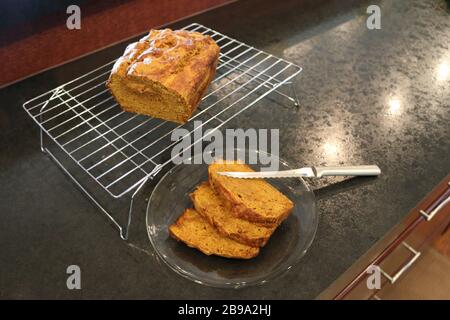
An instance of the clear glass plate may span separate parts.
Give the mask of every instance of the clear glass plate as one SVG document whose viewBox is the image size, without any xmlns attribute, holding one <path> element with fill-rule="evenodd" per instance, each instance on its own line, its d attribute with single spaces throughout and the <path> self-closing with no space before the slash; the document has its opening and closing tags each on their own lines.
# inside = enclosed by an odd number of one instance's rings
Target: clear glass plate
<svg viewBox="0 0 450 320">
<path fill-rule="evenodd" d="M 149 239 L 159 258 L 173 270 L 181 276 L 201 284 L 217 287 L 232 287 L 237 288 L 249 285 L 262 284 L 282 274 L 298 263 L 307 251 L 314 238 L 317 229 L 318 219 L 315 207 L 315 200 L 313 192 L 301 178 L 275 179 L 267 180 L 295 203 L 293 211 L 287 219 L 280 225 L 257 257 L 249 260 L 238 260 L 206 255 L 195 249 L 175 240 L 169 236 L 168 228 L 187 207 L 193 207 L 189 194 L 194 191 L 197 185 L 208 178 L 208 164 L 179 164 L 166 173 L 154 189 L 148 203 L 146 221 Z M 279 170 L 293 169 L 285 161 L 279 159 Z M 259 172 L 261 165 L 249 165 Z M 249 159 L 247 150 L 245 157 Z"/>
</svg>

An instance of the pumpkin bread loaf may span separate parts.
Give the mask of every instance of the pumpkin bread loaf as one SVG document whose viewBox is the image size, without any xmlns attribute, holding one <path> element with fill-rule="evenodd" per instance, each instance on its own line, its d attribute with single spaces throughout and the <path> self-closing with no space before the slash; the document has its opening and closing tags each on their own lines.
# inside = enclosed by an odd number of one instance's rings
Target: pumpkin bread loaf
<svg viewBox="0 0 450 320">
<path fill-rule="evenodd" d="M 270 184 L 262 179 L 239 179 L 228 177 L 218 174 L 218 172 L 235 171 L 252 172 L 253 170 L 247 165 L 235 162 L 215 162 L 209 166 L 208 171 L 210 184 L 217 194 L 219 194 L 230 207 L 231 212 L 237 217 L 243 219 L 268 226 L 277 226 L 291 213 L 294 204 L 289 199 Z"/>
<path fill-rule="evenodd" d="M 179 123 L 185 123 L 195 111 L 204 93 L 214 76 L 219 55 L 220 48 L 211 37 L 195 32 L 181 30 L 173 31 L 169 29 L 151 30 L 149 34 L 137 42 L 130 44 L 126 49 L 123 55 L 115 63 L 107 83 L 108 87 L 123 110 L 151 116 Z"/>
<path fill-rule="evenodd" d="M 260 250 L 259 248 L 245 245 L 223 236 L 211 225 L 194 209 L 186 209 L 182 215 L 178 218 L 176 222 L 169 227 L 169 231 L 171 236 L 176 239 L 183 242 L 189 246 L 197 249 L 207 255 L 215 255 L 229 258 L 244 259 L 249 259 L 257 256 Z"/>
<path fill-rule="evenodd" d="M 210 224 L 216 228 L 219 233 L 236 241 L 248 245 L 258 247 L 264 246 L 274 231 L 276 227 L 266 227 L 254 224 L 254 223 L 235 217 L 223 202 L 223 201 L 214 191 L 210 186 L 208 182 L 204 182 L 198 186 L 196 190 L 190 195 L 196 211 L 206 219 Z"/>
</svg>

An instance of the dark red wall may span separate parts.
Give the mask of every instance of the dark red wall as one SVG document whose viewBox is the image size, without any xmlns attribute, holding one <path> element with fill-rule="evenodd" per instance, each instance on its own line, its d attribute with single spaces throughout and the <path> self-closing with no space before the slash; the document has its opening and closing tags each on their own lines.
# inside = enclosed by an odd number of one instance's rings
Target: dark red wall
<svg viewBox="0 0 450 320">
<path fill-rule="evenodd" d="M 0 57 L 2 68 L 0 75 L 0 87 L 64 62 L 144 32 L 152 28 L 231 2 L 231 0 L 135 0 L 125 1 L 85 1 L 80 4 L 81 12 L 81 30 L 67 30 L 66 25 L 67 15 L 64 8 L 47 16 L 39 17 L 37 21 L 26 21 L 2 30 Z"/>
</svg>

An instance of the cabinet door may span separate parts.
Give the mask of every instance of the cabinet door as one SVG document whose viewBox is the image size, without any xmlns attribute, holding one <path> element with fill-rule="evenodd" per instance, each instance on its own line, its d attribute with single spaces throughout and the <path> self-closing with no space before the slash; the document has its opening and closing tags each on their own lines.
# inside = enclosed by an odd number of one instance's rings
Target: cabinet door
<svg viewBox="0 0 450 320">
<path fill-rule="evenodd" d="M 396 226 L 384 237 L 379 241 L 362 257 L 317 298 L 320 299 L 370 299 L 395 298 L 401 290 L 394 291 L 395 285 L 401 282 L 403 286 L 407 281 L 403 279 L 420 263 L 419 270 L 426 270 L 427 263 L 432 264 L 435 268 L 433 272 L 437 272 L 444 267 L 441 262 L 447 260 L 436 258 L 434 253 L 429 253 L 431 243 L 445 232 L 450 222 L 450 174 L 416 206 L 401 223 Z M 377 272 L 381 275 L 378 283 L 374 283 L 371 275 Z M 414 278 L 418 279 L 418 273 Z"/>
<path fill-rule="evenodd" d="M 426 210 L 419 210 L 422 220 L 417 225 L 411 233 L 403 239 L 401 244 L 382 262 L 379 265 L 383 275 L 386 280 L 381 290 L 377 291 L 374 295 L 380 299 L 450 299 L 450 258 L 436 250 L 432 245 L 435 240 L 441 238 L 450 240 L 450 232 L 449 228 L 450 218 L 450 189 L 448 189 Z"/>
<path fill-rule="evenodd" d="M 450 299 L 450 258 L 436 250 L 434 247 L 429 247 L 422 252 L 419 258 L 409 270 L 399 277 L 397 281 L 393 284 L 389 282 L 383 286 L 380 291 L 376 293 L 376 298 L 381 299 L 441 299 L 446 300 Z M 450 236 L 444 235 L 449 242 Z M 450 235 L 450 230 L 448 233 Z"/>
</svg>

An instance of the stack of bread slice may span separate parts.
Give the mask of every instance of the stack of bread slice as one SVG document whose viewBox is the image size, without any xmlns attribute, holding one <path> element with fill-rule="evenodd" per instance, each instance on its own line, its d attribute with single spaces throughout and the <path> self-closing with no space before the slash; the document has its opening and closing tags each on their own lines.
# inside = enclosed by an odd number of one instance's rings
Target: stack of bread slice
<svg viewBox="0 0 450 320">
<path fill-rule="evenodd" d="M 291 213 L 294 203 L 269 183 L 262 179 L 239 179 L 228 177 L 218 174 L 218 172 L 233 171 L 253 171 L 249 166 L 236 162 L 215 162 L 209 166 L 208 171 L 209 179 L 197 186 L 196 190 L 190 195 L 194 206 L 184 211 L 174 224 L 169 227 L 169 231 L 172 237 L 208 255 L 216 255 L 229 258 L 249 259 L 258 255 L 261 247 L 265 245 L 277 227 Z"/>
</svg>

